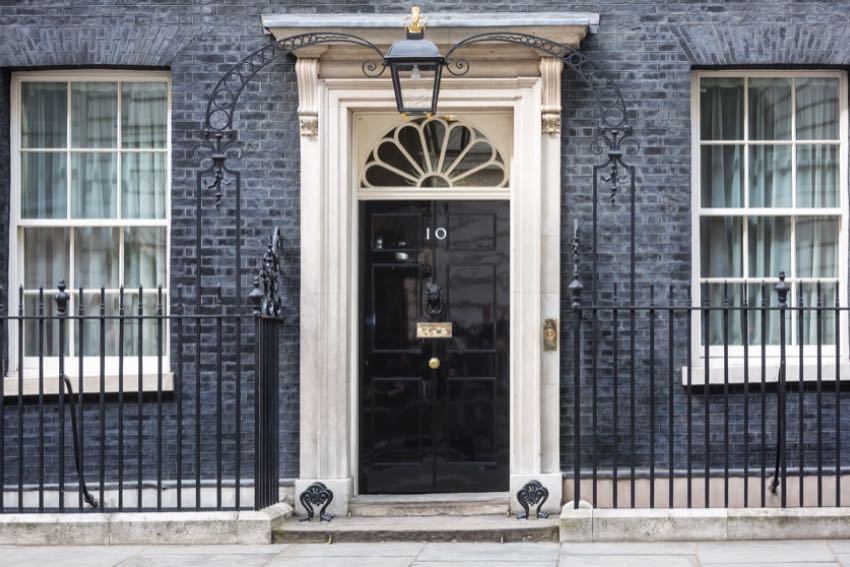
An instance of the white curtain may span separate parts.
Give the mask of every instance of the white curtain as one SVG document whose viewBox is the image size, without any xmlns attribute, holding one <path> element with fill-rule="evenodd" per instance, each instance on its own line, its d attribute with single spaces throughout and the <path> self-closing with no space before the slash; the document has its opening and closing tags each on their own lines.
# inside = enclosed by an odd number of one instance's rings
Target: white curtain
<svg viewBox="0 0 850 567">
<path fill-rule="evenodd" d="M 63 278 L 71 287 L 74 310 L 82 303 L 85 314 L 99 315 L 101 306 L 100 288 L 114 289 L 126 284 L 125 315 L 136 315 L 140 300 L 147 316 L 155 313 L 157 298 L 156 285 L 166 286 L 166 227 L 121 228 L 119 218 L 136 219 L 163 219 L 166 215 L 167 155 L 163 151 L 167 146 L 167 85 L 162 82 L 127 82 L 120 85 L 116 82 L 71 82 L 70 109 L 66 82 L 23 83 L 22 90 L 22 110 L 21 199 L 24 218 L 115 219 L 116 226 L 25 230 L 24 261 L 25 313 L 38 313 L 38 286 L 53 287 Z M 100 322 L 85 321 L 81 335 L 76 324 L 67 334 L 86 355 L 99 355 Z M 129 319 L 125 327 L 125 355 L 137 354 L 138 323 Z M 117 321 L 106 321 L 106 355 L 118 354 Z M 36 323 L 27 323 L 24 344 L 28 354 L 37 356 L 39 343 Z M 58 355 L 57 326 L 46 324 L 44 346 L 46 355 Z M 145 354 L 155 354 L 155 320 L 144 322 Z M 118 313 L 118 292 L 106 291 L 104 310 L 107 315 Z M 71 167 L 70 203 L 67 202 L 66 168 Z M 50 292 L 44 305 L 49 314 L 55 303 Z M 69 111 L 71 124 L 70 141 L 72 152 L 67 152 Z M 147 288 L 142 298 L 138 297 L 137 285 Z M 118 192 L 119 174 L 121 183 L 121 211 Z M 68 272 L 73 251 L 73 273 Z M 80 298 L 77 290 L 81 287 L 87 290 Z M 122 240 L 124 244 L 122 267 L 120 263 Z M 118 113 L 120 95 L 122 111 Z"/>
<path fill-rule="evenodd" d="M 797 208 L 834 207 L 838 205 L 838 144 L 800 144 L 800 140 L 833 140 L 838 138 L 837 83 L 835 79 L 810 79 L 750 78 L 747 89 L 749 156 L 748 201 L 751 208 L 791 207 L 793 203 L 792 186 L 792 145 L 772 143 L 791 140 L 792 114 L 796 111 Z M 837 246 L 838 220 L 834 218 L 799 217 L 705 217 L 701 220 L 701 276 L 722 278 L 742 276 L 743 227 L 745 222 L 748 246 L 747 276 L 755 280 L 777 276 L 781 270 L 794 277 L 837 278 Z M 743 80 L 731 78 L 710 78 L 701 81 L 701 139 L 716 141 L 743 140 Z M 731 144 L 703 145 L 701 159 L 702 207 L 744 207 L 743 157 L 739 146 Z M 765 331 L 768 344 L 779 343 L 778 316 L 770 314 L 767 329 L 761 329 L 760 317 L 743 328 L 739 312 L 729 311 L 729 344 L 741 344 L 745 333 L 752 344 L 759 344 Z M 725 288 L 722 284 L 706 286 L 707 299 L 714 306 L 741 304 L 744 291 L 737 285 Z M 717 310 L 710 314 L 710 343 L 723 344 L 723 311 Z M 798 284 L 798 289 L 803 305 L 817 305 L 817 284 Z M 745 289 L 750 304 L 761 305 L 763 286 L 753 282 Z M 816 317 L 804 318 L 803 341 L 815 340 L 817 328 Z M 834 302 L 834 284 L 824 283 L 821 287 L 822 301 Z M 797 272 L 791 275 L 791 245 L 796 246 Z M 832 334 L 824 318 L 823 340 L 828 341 Z M 796 223 L 796 244 L 791 243 L 792 223 Z M 796 108 L 792 108 L 792 89 L 796 82 Z M 774 298 L 768 297 L 768 305 L 774 304 Z"/>
</svg>

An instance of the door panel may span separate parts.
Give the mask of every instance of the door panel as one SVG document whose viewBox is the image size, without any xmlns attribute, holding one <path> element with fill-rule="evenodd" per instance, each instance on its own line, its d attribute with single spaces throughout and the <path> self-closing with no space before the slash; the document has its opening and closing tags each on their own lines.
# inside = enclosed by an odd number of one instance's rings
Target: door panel
<svg viewBox="0 0 850 567">
<path fill-rule="evenodd" d="M 361 204 L 361 225 L 367 233 L 361 244 L 361 279 L 360 491 L 364 493 L 407 493 L 506 490 L 508 486 L 509 226 L 509 203 L 496 201 L 369 202 Z M 417 322 L 450 323 L 452 338 L 417 338 Z M 428 368 L 432 357 L 440 362 L 439 369 Z"/>
</svg>

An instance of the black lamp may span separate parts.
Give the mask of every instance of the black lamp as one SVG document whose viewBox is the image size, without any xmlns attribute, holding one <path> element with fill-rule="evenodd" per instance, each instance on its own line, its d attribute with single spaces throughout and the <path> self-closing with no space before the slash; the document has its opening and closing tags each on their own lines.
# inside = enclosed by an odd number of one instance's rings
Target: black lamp
<svg viewBox="0 0 850 567">
<path fill-rule="evenodd" d="M 424 38 L 425 21 L 420 15 L 419 7 L 413 6 L 409 20 L 405 25 L 406 38 L 393 44 L 384 58 L 384 63 L 390 69 L 398 112 L 408 115 L 433 115 L 437 108 L 442 70 L 445 60 L 434 43 Z"/>
</svg>

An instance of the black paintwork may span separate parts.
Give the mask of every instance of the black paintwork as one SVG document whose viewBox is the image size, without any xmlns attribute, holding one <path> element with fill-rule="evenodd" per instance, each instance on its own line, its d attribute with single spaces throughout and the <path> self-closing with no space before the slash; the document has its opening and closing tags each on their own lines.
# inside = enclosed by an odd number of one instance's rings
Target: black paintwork
<svg viewBox="0 0 850 567">
<path fill-rule="evenodd" d="M 508 490 L 509 262 L 509 203 L 501 201 L 369 202 L 361 204 L 361 232 L 360 415 L 360 492 L 365 493 L 406 493 L 500 491 Z M 452 339 L 416 339 L 417 321 L 452 321 Z M 438 370 L 428 368 L 428 359 L 435 356 L 442 362 Z M 436 300 L 441 291 L 444 305 Z"/>
</svg>

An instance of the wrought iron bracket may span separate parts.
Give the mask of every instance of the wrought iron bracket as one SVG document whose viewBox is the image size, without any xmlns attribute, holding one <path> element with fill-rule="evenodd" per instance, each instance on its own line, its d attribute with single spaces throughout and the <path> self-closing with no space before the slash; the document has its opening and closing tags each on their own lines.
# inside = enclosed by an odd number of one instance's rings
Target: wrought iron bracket
<svg viewBox="0 0 850 567">
<path fill-rule="evenodd" d="M 323 521 L 329 522 L 333 519 L 332 515 L 325 513 L 333 498 L 333 491 L 321 482 L 314 482 L 303 491 L 299 497 L 299 500 L 307 512 L 307 516 L 298 519 L 302 522 L 312 521 L 316 515 L 316 510 L 318 507 L 318 518 L 320 522 Z"/>
<path fill-rule="evenodd" d="M 594 92 L 599 112 L 599 125 L 590 149 L 597 154 L 607 153 L 607 163 L 597 167 L 608 170 L 601 178 L 613 186 L 612 199 L 624 177 L 622 169 L 631 169 L 622 161 L 625 154 L 633 155 L 639 151 L 639 144 L 633 137 L 623 94 L 611 76 L 593 59 L 575 48 L 538 36 L 516 32 L 492 32 L 472 36 L 454 44 L 445 55 L 446 69 L 451 75 L 462 76 L 469 72 L 469 61 L 455 55 L 464 48 L 479 43 L 510 43 L 524 46 L 539 52 L 562 60 L 566 68 L 571 71 Z M 378 77 L 385 71 L 384 54 L 376 45 L 361 37 L 345 33 L 322 31 L 295 35 L 270 43 L 251 53 L 224 73 L 209 95 L 203 126 L 203 140 L 197 148 L 209 148 L 213 166 L 204 173 L 210 178 L 204 185 L 207 190 L 215 190 L 216 202 L 220 203 L 222 198 L 227 150 L 237 144 L 237 132 L 234 128 L 234 119 L 239 97 L 256 75 L 268 65 L 301 49 L 322 44 L 349 44 L 363 47 L 375 53 L 375 59 L 364 61 L 361 66 L 362 73 L 369 77 Z"/>
<path fill-rule="evenodd" d="M 536 504 L 535 515 L 537 519 L 548 518 L 550 513 L 540 510 L 549 497 L 549 490 L 537 480 L 531 480 L 522 487 L 516 494 L 517 500 L 524 510 L 516 514 L 517 519 L 530 519 L 530 508 Z"/>
</svg>

